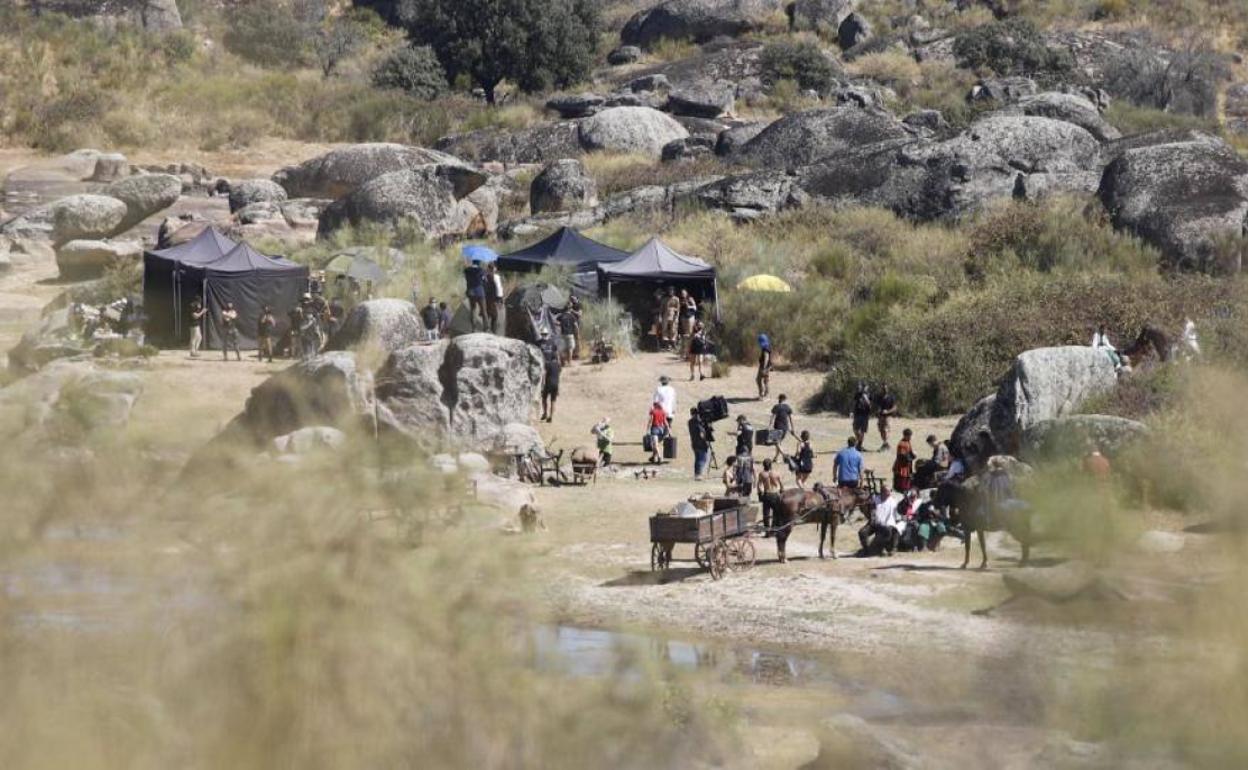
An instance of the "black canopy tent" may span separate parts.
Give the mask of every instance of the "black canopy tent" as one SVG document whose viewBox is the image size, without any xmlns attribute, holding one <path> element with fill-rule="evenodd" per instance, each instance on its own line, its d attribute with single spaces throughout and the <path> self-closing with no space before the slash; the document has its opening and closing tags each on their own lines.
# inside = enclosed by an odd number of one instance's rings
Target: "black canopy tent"
<svg viewBox="0 0 1248 770">
<path fill-rule="evenodd" d="M 685 289 L 699 299 L 710 299 L 714 302 L 718 319 L 718 302 L 716 272 L 714 267 L 700 259 L 681 255 L 668 247 L 657 238 L 652 238 L 626 260 L 598 267 L 600 293 L 611 299 L 614 285 L 624 283 L 668 286 Z"/>
<path fill-rule="evenodd" d="M 540 241 L 517 251 L 500 256 L 497 262 L 498 269 L 507 272 L 536 272 L 549 265 L 566 266 L 574 269 L 573 285 L 579 292 L 588 295 L 598 294 L 598 267 L 605 264 L 617 263 L 627 259 L 629 254 L 591 239 L 571 228 L 562 227 Z"/>
<path fill-rule="evenodd" d="M 225 334 L 220 315 L 227 302 L 232 302 L 238 313 L 239 344 L 242 348 L 253 349 L 257 346 L 255 337 L 259 319 L 265 306 L 271 307 L 277 320 L 277 334 L 283 333 L 287 326 L 287 312 L 298 304 L 308 285 L 309 267 L 281 258 L 270 257 L 256 251 L 246 243 L 242 243 L 226 255 L 202 268 L 203 300 L 208 311 L 204 342 L 209 348 L 220 347 Z M 195 270 L 187 272 L 193 276 Z"/>
<path fill-rule="evenodd" d="M 150 343 L 160 346 L 180 346 L 189 338 L 188 314 L 186 310 L 193 298 L 202 294 L 202 286 L 192 286 L 183 280 L 185 270 L 190 267 L 201 266 L 219 260 L 239 244 L 211 227 L 207 227 L 196 237 L 186 242 L 166 249 L 144 252 L 143 306 L 146 319 L 146 337 Z M 183 297 L 184 287 L 191 292 Z"/>
<path fill-rule="evenodd" d="M 196 296 L 202 297 L 206 308 L 205 343 L 207 347 L 220 347 L 223 336 L 220 314 L 227 302 L 232 302 L 239 315 L 238 323 L 240 348 L 256 348 L 255 331 L 264 306 L 271 306 L 278 321 L 278 333 L 284 332 L 287 312 L 296 305 L 307 286 L 309 271 L 307 267 L 287 260 L 263 255 L 244 243 L 236 243 L 210 228 L 187 244 L 145 254 L 144 299 L 148 322 L 147 335 L 154 343 L 172 347 L 184 344 L 190 334 L 189 305 Z M 229 245 L 229 249 L 213 257 L 212 253 Z"/>
</svg>

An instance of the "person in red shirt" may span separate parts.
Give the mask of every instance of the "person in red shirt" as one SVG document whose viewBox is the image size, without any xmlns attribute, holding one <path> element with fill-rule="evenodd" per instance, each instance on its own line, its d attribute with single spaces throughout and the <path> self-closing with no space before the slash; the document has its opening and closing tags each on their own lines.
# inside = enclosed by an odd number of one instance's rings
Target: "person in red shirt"
<svg viewBox="0 0 1248 770">
<path fill-rule="evenodd" d="M 1085 473 L 1099 481 L 1108 481 L 1112 471 L 1109 460 L 1098 451 L 1094 449 L 1083 459 L 1083 466 Z"/>
<path fill-rule="evenodd" d="M 651 449 L 650 463 L 662 463 L 661 449 L 663 440 L 669 432 L 669 423 L 667 414 L 660 402 L 654 401 L 648 419 L 647 432 L 650 437 Z"/>
</svg>

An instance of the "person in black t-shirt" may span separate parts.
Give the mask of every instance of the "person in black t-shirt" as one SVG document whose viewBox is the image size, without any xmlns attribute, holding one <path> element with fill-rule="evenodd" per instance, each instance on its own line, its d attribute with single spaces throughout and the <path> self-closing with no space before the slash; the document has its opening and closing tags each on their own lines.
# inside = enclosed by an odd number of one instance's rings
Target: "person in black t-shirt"
<svg viewBox="0 0 1248 770">
<path fill-rule="evenodd" d="M 475 331 L 478 318 L 484 327 L 488 323 L 485 313 L 485 289 L 484 282 L 485 276 L 480 261 L 474 260 L 471 264 L 465 267 L 463 271 L 466 289 L 466 295 L 469 305 L 471 322 Z"/>
<path fill-rule="evenodd" d="M 559 392 L 559 383 L 561 372 L 561 365 L 558 356 L 544 356 L 544 374 L 542 390 L 542 404 L 543 412 L 541 421 L 552 422 L 555 410 L 555 405 Z"/>
<path fill-rule="evenodd" d="M 878 419 L 877 418 L 878 429 L 882 442 L 881 451 L 886 451 L 890 448 L 889 437 L 890 418 L 897 413 L 896 399 L 890 392 L 887 384 L 882 384 L 880 393 L 876 400 Z"/>
<path fill-rule="evenodd" d="M 853 423 L 853 433 L 858 447 L 863 447 L 865 436 L 869 430 L 872 407 L 872 403 L 865 383 L 860 383 L 854 396 L 852 409 Z"/>
</svg>

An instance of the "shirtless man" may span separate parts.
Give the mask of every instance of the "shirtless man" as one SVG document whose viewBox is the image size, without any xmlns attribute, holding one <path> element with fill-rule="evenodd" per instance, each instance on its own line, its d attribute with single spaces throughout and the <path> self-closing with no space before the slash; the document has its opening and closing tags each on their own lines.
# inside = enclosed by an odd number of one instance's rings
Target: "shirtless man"
<svg viewBox="0 0 1248 770">
<path fill-rule="evenodd" d="M 781 509 L 781 495 L 785 489 L 780 473 L 774 469 L 773 459 L 764 459 L 763 464 L 763 471 L 758 478 L 758 482 L 764 527 L 768 530 L 768 537 L 772 534 L 773 525 L 778 526 L 777 521 L 782 518 Z M 781 562 L 785 562 L 784 545 L 790 530 L 786 527 L 783 531 L 776 531 L 778 555 Z"/>
</svg>

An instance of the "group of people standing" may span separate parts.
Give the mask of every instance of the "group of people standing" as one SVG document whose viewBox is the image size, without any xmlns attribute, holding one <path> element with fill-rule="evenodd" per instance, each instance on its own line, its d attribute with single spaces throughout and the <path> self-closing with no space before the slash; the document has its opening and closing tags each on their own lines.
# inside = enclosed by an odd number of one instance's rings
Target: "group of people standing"
<svg viewBox="0 0 1248 770">
<path fill-rule="evenodd" d="M 279 337 L 277 319 L 271 306 L 263 306 L 256 323 L 257 360 L 272 362 L 279 353 L 289 358 L 306 360 L 315 356 L 322 350 L 329 336 L 341 326 L 345 313 L 338 300 L 328 301 L 320 294 L 308 292 L 302 295 L 299 304 L 290 309 L 286 332 Z M 234 353 L 237 361 L 242 361 L 240 342 L 240 314 L 232 301 L 226 301 L 219 312 L 217 320 L 221 330 L 223 359 L 228 361 L 230 352 Z M 191 302 L 189 312 L 191 323 L 189 350 L 190 357 L 197 359 L 203 346 L 205 326 L 210 310 L 198 295 Z"/>
<path fill-rule="evenodd" d="M 503 300 L 503 282 L 494 262 L 487 263 L 483 268 L 481 260 L 474 260 L 465 266 L 463 272 L 472 326 L 475 331 L 479 320 L 483 330 L 497 334 L 498 328 L 499 307 Z"/>
<path fill-rule="evenodd" d="M 653 332 L 661 349 L 678 351 L 688 361 L 690 368 L 690 381 L 706 379 L 705 365 L 708 356 L 714 354 L 714 347 L 708 337 L 705 325 L 700 319 L 701 311 L 697 298 L 684 289 L 677 291 L 670 287 L 665 290 L 660 289 L 656 294 L 656 308 Z"/>
</svg>

